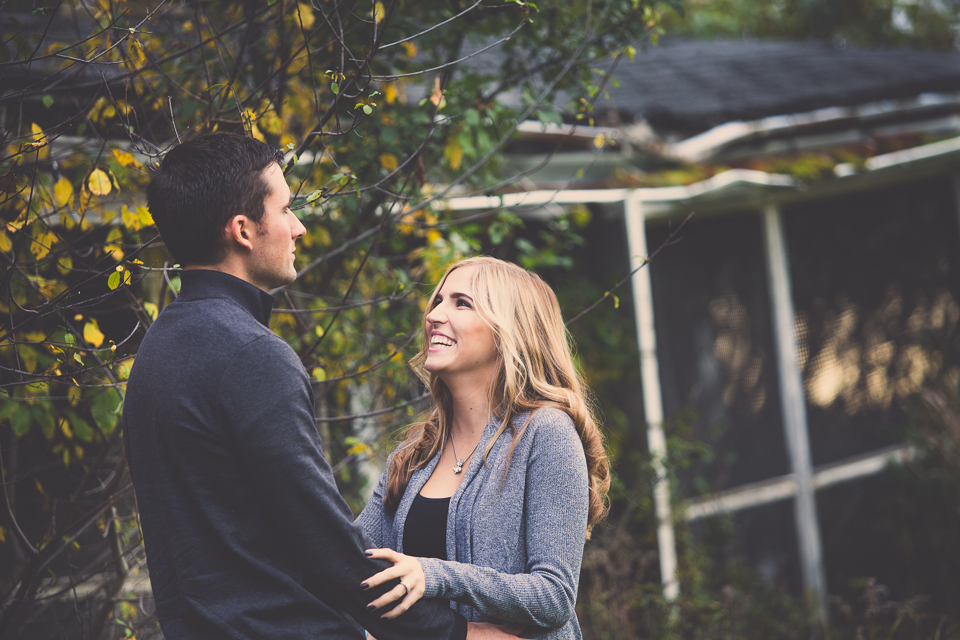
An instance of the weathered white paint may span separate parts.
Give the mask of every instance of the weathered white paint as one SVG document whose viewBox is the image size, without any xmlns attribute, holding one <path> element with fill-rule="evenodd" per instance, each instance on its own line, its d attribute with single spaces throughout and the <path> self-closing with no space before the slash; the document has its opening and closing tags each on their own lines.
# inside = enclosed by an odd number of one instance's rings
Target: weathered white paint
<svg viewBox="0 0 960 640">
<path fill-rule="evenodd" d="M 730 513 L 794 497 L 796 493 L 797 483 L 794 473 L 749 484 L 725 491 L 711 494 L 689 502 L 683 511 L 683 517 L 688 521 Z M 878 474 L 890 464 L 899 464 L 912 455 L 913 449 L 907 445 L 896 445 L 821 467 L 815 470 L 812 482 L 813 488 L 817 490 L 837 484 Z"/>
<path fill-rule="evenodd" d="M 763 212 L 764 239 L 770 300 L 777 360 L 783 423 L 788 452 L 796 485 L 795 506 L 795 522 L 800 551 L 801 571 L 804 587 L 815 605 L 815 614 L 819 619 L 827 616 L 827 592 L 822 557 L 822 552 L 813 483 L 804 391 L 801 372 L 798 361 L 788 261 L 780 211 L 771 204 Z"/>
<path fill-rule="evenodd" d="M 650 271 L 648 266 L 635 271 L 631 279 L 641 367 L 642 390 L 647 428 L 648 447 L 655 473 L 654 498 L 658 526 L 657 535 L 662 583 L 666 599 L 673 601 L 679 594 L 679 583 L 676 576 L 677 570 L 676 544 L 670 503 L 669 484 L 664 463 L 667 455 L 666 441 L 663 429 L 663 412 L 659 365 L 656 344 Z M 641 198 L 635 193 L 623 203 L 631 271 L 635 270 L 645 262 L 647 255 L 644 215 Z"/>
</svg>

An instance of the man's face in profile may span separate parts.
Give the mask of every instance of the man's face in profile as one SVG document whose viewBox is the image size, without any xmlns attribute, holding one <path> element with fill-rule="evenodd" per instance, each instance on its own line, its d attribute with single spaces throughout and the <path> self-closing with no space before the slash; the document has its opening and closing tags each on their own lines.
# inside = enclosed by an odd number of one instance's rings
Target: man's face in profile
<svg viewBox="0 0 960 640">
<path fill-rule="evenodd" d="M 265 291 L 293 282 L 296 278 L 297 274 L 294 264 L 295 241 L 304 235 L 305 229 L 301 222 L 290 209 L 291 200 L 291 191 L 278 164 L 273 163 L 264 170 L 262 176 L 270 191 L 264 201 L 264 214 L 259 224 L 253 225 L 255 237 L 248 265 L 248 273 L 251 283 Z"/>
</svg>

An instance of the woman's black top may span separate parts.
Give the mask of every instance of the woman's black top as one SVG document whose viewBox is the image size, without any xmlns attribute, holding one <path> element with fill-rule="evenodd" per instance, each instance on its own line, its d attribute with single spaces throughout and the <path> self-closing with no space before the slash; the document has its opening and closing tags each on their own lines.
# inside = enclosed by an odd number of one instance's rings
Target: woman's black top
<svg viewBox="0 0 960 640">
<path fill-rule="evenodd" d="M 403 553 L 411 556 L 436 558 L 443 560 L 447 560 L 446 547 L 446 528 L 450 498 L 429 498 L 416 494 L 404 524 L 403 545 Z"/>
</svg>

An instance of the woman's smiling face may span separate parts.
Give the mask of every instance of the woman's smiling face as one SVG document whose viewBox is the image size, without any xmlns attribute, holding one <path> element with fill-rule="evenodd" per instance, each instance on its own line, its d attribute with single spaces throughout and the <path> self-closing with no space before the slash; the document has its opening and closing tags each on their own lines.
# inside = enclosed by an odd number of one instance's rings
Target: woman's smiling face
<svg viewBox="0 0 960 640">
<path fill-rule="evenodd" d="M 450 272 L 431 304 L 432 308 L 426 316 L 428 347 L 426 360 L 424 366 L 426 370 L 437 375 L 449 384 L 453 376 L 461 377 L 468 376 L 492 380 L 497 368 L 499 355 L 493 330 L 477 311 L 474 300 L 473 279 L 476 267 L 460 267 Z"/>
</svg>

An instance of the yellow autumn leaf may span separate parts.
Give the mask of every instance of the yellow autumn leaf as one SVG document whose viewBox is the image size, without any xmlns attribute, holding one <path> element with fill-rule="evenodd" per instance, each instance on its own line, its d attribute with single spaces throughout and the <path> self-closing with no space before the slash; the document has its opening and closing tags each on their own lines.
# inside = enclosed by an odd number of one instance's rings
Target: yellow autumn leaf
<svg viewBox="0 0 960 640">
<path fill-rule="evenodd" d="M 382 167 L 388 171 L 392 171 L 396 170 L 399 165 L 398 160 L 396 156 L 390 153 L 384 153 L 380 155 L 380 162 Z"/>
<path fill-rule="evenodd" d="M 89 191 L 94 195 L 101 196 L 109 194 L 112 189 L 112 183 L 107 173 L 100 169 L 95 169 L 88 178 L 87 183 Z"/>
<path fill-rule="evenodd" d="M 387 104 L 393 104 L 396 100 L 398 96 L 399 91 L 396 83 L 391 82 L 384 85 L 384 93 Z"/>
<path fill-rule="evenodd" d="M 119 149 L 114 149 L 113 154 L 120 165 L 129 168 L 140 168 L 141 164 L 133 154 Z"/>
<path fill-rule="evenodd" d="M 12 243 L 10 239 L 4 230 L 0 228 L 0 251 L 5 252 L 9 252 L 12 248 Z"/>
<path fill-rule="evenodd" d="M 46 158 L 49 153 L 49 141 L 40 126 L 35 123 L 31 123 L 31 131 L 32 135 L 29 143 L 28 144 L 29 148 L 37 151 L 39 158 Z"/>
<path fill-rule="evenodd" d="M 278 135 L 281 133 L 283 126 L 281 119 L 277 116 L 275 111 L 271 109 L 263 114 L 259 119 L 259 125 L 262 130 L 273 135 Z"/>
<path fill-rule="evenodd" d="M 377 1 L 374 4 L 373 16 L 376 23 L 378 24 L 384 19 L 385 15 L 385 10 L 384 6 L 382 2 Z"/>
<path fill-rule="evenodd" d="M 121 217 L 124 225 L 131 231 L 138 231 L 142 226 L 140 215 L 135 211 L 131 211 L 127 205 L 123 205 L 121 209 Z"/>
<path fill-rule="evenodd" d="M 36 235 L 32 244 L 31 251 L 37 260 L 41 260 L 46 257 L 49 253 L 53 244 L 56 242 L 56 235 L 49 231 L 45 231 Z"/>
<path fill-rule="evenodd" d="M 463 151 L 457 137 L 452 137 L 448 142 L 444 149 L 444 155 L 453 171 L 458 170 L 461 165 L 463 156 Z"/>
<path fill-rule="evenodd" d="M 307 3 L 298 3 L 297 5 L 299 14 L 299 18 L 304 29 L 307 30 L 311 28 L 315 22 L 315 18 L 311 4 Z"/>
<path fill-rule="evenodd" d="M 443 93 L 440 86 L 440 79 L 438 75 L 435 79 L 434 87 L 431 94 L 430 98 L 430 102 L 436 106 L 440 106 L 440 105 L 444 98 Z"/>
<path fill-rule="evenodd" d="M 74 191 L 72 183 L 67 178 L 62 176 L 57 182 L 54 187 L 54 200 L 57 207 L 63 207 L 69 202 L 73 195 Z"/>
<path fill-rule="evenodd" d="M 154 223 L 152 216 L 146 206 L 140 205 L 136 207 L 136 211 L 141 223 L 141 226 L 152 226 Z"/>
<path fill-rule="evenodd" d="M 604 147 L 606 143 L 606 139 L 604 135 L 601 134 L 596 136 L 593 140 L 593 143 L 596 148 L 599 149 Z"/>
<path fill-rule="evenodd" d="M 123 259 L 124 255 L 124 251 L 121 245 L 117 244 L 109 243 L 104 245 L 104 249 L 105 253 L 109 254 L 112 259 L 119 262 Z"/>
<path fill-rule="evenodd" d="M 65 254 L 60 256 L 57 260 L 57 267 L 61 274 L 65 275 L 69 273 L 73 268 L 71 255 Z"/>
<path fill-rule="evenodd" d="M 135 38 L 131 38 L 129 51 L 130 49 L 131 56 L 141 62 L 145 61 L 145 55 L 141 43 Z"/>
<path fill-rule="evenodd" d="M 347 451 L 347 455 L 357 455 L 363 453 L 370 453 L 371 451 L 370 446 L 363 442 L 358 442 L 351 446 Z"/>
<path fill-rule="evenodd" d="M 91 319 L 84 325 L 83 336 L 85 341 L 95 347 L 100 347 L 104 340 L 105 336 L 99 329 L 97 321 L 95 319 Z"/>
<path fill-rule="evenodd" d="M 412 42 L 408 41 L 401 44 L 401 45 L 405 50 L 407 57 L 412 59 L 416 57 L 418 52 L 416 45 Z"/>
</svg>

